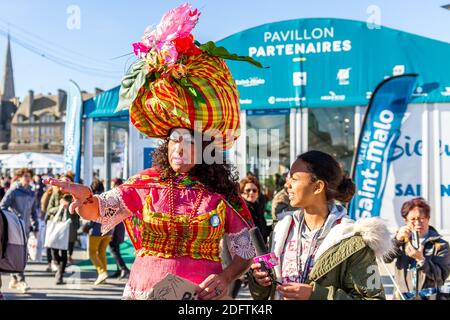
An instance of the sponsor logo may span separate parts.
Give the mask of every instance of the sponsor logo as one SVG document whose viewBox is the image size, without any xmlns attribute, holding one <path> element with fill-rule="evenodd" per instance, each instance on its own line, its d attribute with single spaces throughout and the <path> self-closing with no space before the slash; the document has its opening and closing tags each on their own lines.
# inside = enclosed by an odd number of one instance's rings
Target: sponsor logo
<svg viewBox="0 0 450 320">
<path fill-rule="evenodd" d="M 236 85 L 238 86 L 249 87 L 253 87 L 263 85 L 265 84 L 265 79 L 263 79 L 256 77 L 251 77 L 247 79 L 244 79 L 236 80 Z"/>
<path fill-rule="evenodd" d="M 351 68 L 345 68 L 343 69 L 339 69 L 337 75 L 336 79 L 338 80 L 340 86 L 341 85 L 349 85 L 349 81 L 350 73 Z"/>
<path fill-rule="evenodd" d="M 307 72 L 293 72 L 293 85 L 296 86 L 306 86 L 307 82 Z"/>
<path fill-rule="evenodd" d="M 394 76 L 401 75 L 405 73 L 405 66 L 403 65 L 395 65 L 393 68 L 393 74 Z"/>
<path fill-rule="evenodd" d="M 243 105 L 248 105 L 253 103 L 253 100 L 251 99 L 240 99 L 240 104 Z"/>
<path fill-rule="evenodd" d="M 381 198 L 383 190 L 382 187 L 387 176 L 388 165 L 390 161 L 387 156 L 391 145 L 393 143 L 395 136 L 392 132 L 392 127 L 395 117 L 393 111 L 384 109 L 380 112 L 377 119 L 371 124 L 372 128 L 364 130 L 359 152 L 359 157 L 357 165 L 362 166 L 363 170 L 361 169 L 358 174 L 358 178 L 361 186 L 357 192 L 357 199 L 355 203 L 356 207 L 355 214 L 358 219 L 372 216 L 372 212 L 376 210 L 377 200 Z"/>
<path fill-rule="evenodd" d="M 427 97 L 428 95 L 428 94 L 423 92 L 423 88 L 419 86 L 418 86 L 412 94 L 413 97 Z"/>
<path fill-rule="evenodd" d="M 346 96 L 344 95 L 335 95 L 337 94 L 333 91 L 329 91 L 329 95 L 323 96 L 321 96 L 321 100 L 330 101 L 341 101 L 345 100 Z"/>
<path fill-rule="evenodd" d="M 276 100 L 277 99 L 273 96 L 272 96 L 268 98 L 268 103 L 271 104 L 275 104 Z"/>
<path fill-rule="evenodd" d="M 268 99 L 268 103 L 273 105 L 273 104 L 277 103 L 290 102 L 296 102 L 305 101 L 306 99 L 306 97 L 278 97 L 270 96 Z"/>
<path fill-rule="evenodd" d="M 445 91 L 441 91 L 441 95 L 444 96 L 450 96 L 450 87 L 445 87 Z"/>
</svg>

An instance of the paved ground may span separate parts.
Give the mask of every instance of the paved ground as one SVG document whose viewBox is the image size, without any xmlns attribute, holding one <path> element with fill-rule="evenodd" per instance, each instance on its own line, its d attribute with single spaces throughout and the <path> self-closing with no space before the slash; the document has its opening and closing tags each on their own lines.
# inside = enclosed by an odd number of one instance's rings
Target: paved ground
<svg viewBox="0 0 450 320">
<path fill-rule="evenodd" d="M 27 266 L 25 274 L 27 282 L 31 289 L 25 294 L 17 292 L 17 290 L 8 288 L 9 278 L 8 274 L 2 274 L 2 291 L 6 299 L 11 300 L 34 300 L 38 299 L 61 300 L 72 300 L 95 299 L 99 300 L 108 299 L 120 299 L 126 280 L 108 279 L 106 283 L 98 286 L 93 285 L 97 275 L 95 271 L 91 270 L 85 270 L 75 265 L 69 266 L 64 277 L 65 285 L 55 285 L 54 272 L 46 272 L 47 263 L 35 263 L 31 262 Z M 80 252 L 75 252 L 76 263 L 84 253 Z"/>
<path fill-rule="evenodd" d="M 78 248 L 74 253 L 75 264 L 67 268 L 65 278 L 66 285 L 55 285 L 54 272 L 45 272 L 47 264 L 30 262 L 27 266 L 25 274 L 30 290 L 25 294 L 18 293 L 17 290 L 8 288 L 8 283 L 10 278 L 8 274 L 1 275 L 3 285 L 1 289 L 6 299 L 14 300 L 23 299 L 31 299 L 74 300 L 95 299 L 99 300 L 112 299 L 120 299 L 127 280 L 108 279 L 105 284 L 94 286 L 93 284 L 97 276 L 92 265 L 87 257 L 86 251 Z M 125 241 L 121 246 L 122 257 L 130 268 L 134 258 L 134 249 L 129 241 Z M 393 285 L 384 266 L 379 265 L 379 269 L 388 300 L 392 297 L 393 289 Z M 248 288 L 242 288 L 237 299 L 247 300 L 251 298 Z M 109 254 L 107 254 L 108 266 L 108 271 L 113 273 L 116 269 L 115 262 Z M 387 266 L 391 273 L 393 272 L 393 263 Z"/>
<path fill-rule="evenodd" d="M 102 300 L 120 299 L 127 280 L 107 279 L 106 284 L 102 284 L 97 286 L 92 285 L 97 275 L 89 261 L 85 259 L 85 251 L 78 250 L 74 252 L 75 262 L 79 265 L 72 265 L 67 268 L 64 280 L 66 285 L 55 285 L 54 272 L 46 272 L 47 263 L 30 262 L 27 266 L 25 276 L 30 289 L 26 294 L 19 293 L 17 290 L 7 288 L 10 278 L 8 274 L 2 274 L 2 292 L 7 300 L 85 300 L 89 299 Z M 246 288 L 240 291 L 239 299 L 251 299 L 248 289 Z M 110 267 L 110 272 L 116 270 Z"/>
</svg>

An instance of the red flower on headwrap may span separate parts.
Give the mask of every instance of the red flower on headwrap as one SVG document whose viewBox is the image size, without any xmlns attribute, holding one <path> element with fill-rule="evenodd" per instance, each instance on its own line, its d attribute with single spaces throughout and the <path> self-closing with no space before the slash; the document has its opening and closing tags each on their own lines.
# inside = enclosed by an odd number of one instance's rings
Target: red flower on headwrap
<svg viewBox="0 0 450 320">
<path fill-rule="evenodd" d="M 190 34 L 186 37 L 182 38 L 178 38 L 174 40 L 173 41 L 174 44 L 178 53 L 188 55 L 197 55 L 202 53 L 202 51 L 196 46 L 194 42 L 194 38 L 192 34 Z"/>
</svg>

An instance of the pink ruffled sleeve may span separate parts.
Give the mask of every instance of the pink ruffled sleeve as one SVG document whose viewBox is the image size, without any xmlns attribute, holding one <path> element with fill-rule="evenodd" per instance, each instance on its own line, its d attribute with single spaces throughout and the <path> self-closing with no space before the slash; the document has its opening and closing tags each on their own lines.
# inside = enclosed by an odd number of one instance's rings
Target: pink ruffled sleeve
<svg viewBox="0 0 450 320">
<path fill-rule="evenodd" d="M 99 206 L 100 218 L 95 221 L 102 225 L 101 227 L 102 235 L 113 229 L 118 224 L 135 213 L 141 211 L 143 204 L 140 196 L 136 189 L 124 185 L 122 185 L 99 195 L 93 195 L 99 200 Z"/>
<path fill-rule="evenodd" d="M 227 243 L 232 259 L 236 255 L 246 260 L 251 259 L 256 256 L 256 252 L 254 247 L 250 238 L 249 230 L 252 226 L 237 212 L 233 209 L 227 206 L 226 218 L 225 231 L 227 235 Z"/>
</svg>

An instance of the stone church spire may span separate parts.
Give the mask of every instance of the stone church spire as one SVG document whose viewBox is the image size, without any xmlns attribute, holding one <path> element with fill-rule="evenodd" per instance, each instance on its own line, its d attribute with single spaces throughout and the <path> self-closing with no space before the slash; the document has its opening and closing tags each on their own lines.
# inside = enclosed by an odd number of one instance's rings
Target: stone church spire
<svg viewBox="0 0 450 320">
<path fill-rule="evenodd" d="M 3 78 L 3 84 L 1 93 L 2 97 L 2 100 L 7 101 L 8 101 L 13 98 L 15 98 L 15 92 L 13 74 L 13 70 L 11 53 L 10 38 L 9 33 L 8 35 L 7 44 L 6 57 L 4 73 Z"/>
</svg>

